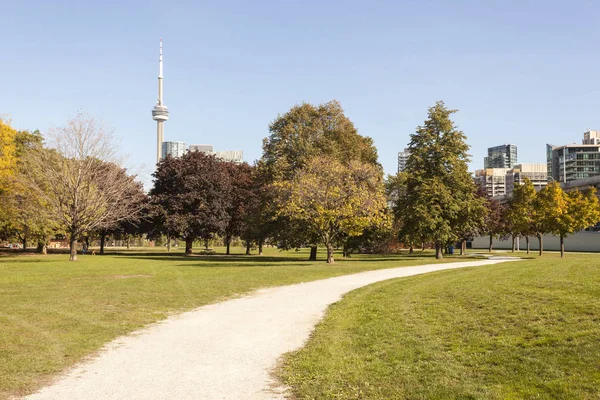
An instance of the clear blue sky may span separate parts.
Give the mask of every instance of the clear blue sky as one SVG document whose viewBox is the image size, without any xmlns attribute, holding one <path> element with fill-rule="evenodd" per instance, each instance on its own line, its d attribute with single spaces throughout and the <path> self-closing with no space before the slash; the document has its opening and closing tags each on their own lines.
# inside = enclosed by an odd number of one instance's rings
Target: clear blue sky
<svg viewBox="0 0 600 400">
<path fill-rule="evenodd" d="M 53 125 L 61 125 L 80 108 L 104 118 L 121 139 L 122 152 L 129 155 L 129 164 L 139 167 L 146 183 L 154 167 L 156 128 L 150 112 L 157 98 L 158 40 L 163 37 L 165 62 L 164 99 L 171 116 L 165 127 L 165 140 L 213 144 L 217 150 L 243 149 L 245 160 L 251 162 L 261 156 L 261 140 L 268 135 L 268 123 L 298 102 L 322 103 L 337 98 L 361 134 L 373 137 L 386 173 L 395 173 L 397 152 L 405 147 L 416 127 L 426 118 L 427 107 L 440 100 L 461 111 L 454 118 L 467 136 L 473 158 L 470 169 L 481 168 L 487 147 L 505 143 L 517 144 L 520 162 L 545 162 L 545 143 L 560 144 L 579 142 L 586 127 L 600 129 L 599 28 L 600 3 L 596 1 L 445 1 L 191 1 L 187 2 L 149 1 L 6 1 L 2 1 L 2 60 L 0 64 L 0 113 L 10 115 L 16 128 L 46 130 Z"/>
</svg>

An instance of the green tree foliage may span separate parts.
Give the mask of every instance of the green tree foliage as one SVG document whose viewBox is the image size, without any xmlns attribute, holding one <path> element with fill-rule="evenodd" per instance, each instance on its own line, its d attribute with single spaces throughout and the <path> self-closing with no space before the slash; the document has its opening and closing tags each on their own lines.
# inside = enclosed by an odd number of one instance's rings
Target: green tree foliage
<svg viewBox="0 0 600 400">
<path fill-rule="evenodd" d="M 263 140 L 263 154 L 261 160 L 265 170 L 271 181 L 289 180 L 314 157 L 324 155 L 329 156 L 344 162 L 359 160 L 366 163 L 377 165 L 377 152 L 371 138 L 359 135 L 352 122 L 344 114 L 342 107 L 338 101 L 333 101 L 316 106 L 306 103 L 292 107 L 287 113 L 278 116 L 269 126 L 270 136 Z"/>
<path fill-rule="evenodd" d="M 232 187 L 229 174 L 223 163 L 211 155 L 207 155 L 201 152 L 190 152 L 178 158 L 168 157 L 160 162 L 154 175 L 154 185 L 149 194 L 153 205 L 157 210 L 157 216 L 154 222 L 159 225 L 159 230 L 173 237 L 180 237 L 184 239 L 186 244 L 186 254 L 191 254 L 193 242 L 201 238 L 209 238 L 216 234 L 220 234 L 224 232 L 230 219 L 228 212 L 231 202 Z"/>
<path fill-rule="evenodd" d="M 515 241 L 516 237 L 521 236 L 527 238 L 527 251 L 529 254 L 529 244 L 528 237 L 531 235 L 539 235 L 537 229 L 542 229 L 542 225 L 534 224 L 534 218 L 536 214 L 534 209 L 536 196 L 535 188 L 529 179 L 525 178 L 523 185 L 516 185 L 513 190 L 513 196 L 506 209 L 504 215 L 504 224 L 505 232 L 511 235 L 512 241 L 512 251 L 515 252 Z"/>
<path fill-rule="evenodd" d="M 334 263 L 333 251 L 336 241 L 343 235 L 354 236 L 362 234 L 365 228 L 380 224 L 386 217 L 386 202 L 381 170 L 375 166 L 357 161 L 352 161 L 346 165 L 334 158 L 321 156 L 314 158 L 290 180 L 277 181 L 274 186 L 278 191 L 279 211 L 281 215 L 305 222 L 315 232 L 319 235 L 320 241 L 327 249 L 327 263 Z"/>
<path fill-rule="evenodd" d="M 564 238 L 569 235 L 595 224 L 600 220 L 600 210 L 595 188 L 591 188 L 584 194 L 577 190 L 565 194 L 559 186 L 556 194 L 551 198 L 558 199 L 556 203 L 558 208 L 564 205 L 566 208 L 565 212 L 555 214 L 556 218 L 551 227 L 550 232 L 558 236 L 560 240 L 561 257 L 565 256 Z"/>
<path fill-rule="evenodd" d="M 461 231 L 473 222 L 471 218 L 480 213 L 471 213 L 470 208 L 480 208 L 479 200 L 476 196 L 476 188 L 471 176 L 468 172 L 469 148 L 465 141 L 466 137 L 463 132 L 457 129 L 449 116 L 457 111 L 447 109 L 443 102 L 439 101 L 429 109 L 428 117 L 423 126 L 418 127 L 409 144 L 411 155 L 408 160 L 406 169 L 407 175 L 406 192 L 399 202 L 396 213 L 405 221 L 399 235 L 402 242 L 429 241 L 434 242 L 436 247 L 436 258 L 442 258 L 442 247 L 458 239 Z"/>
<path fill-rule="evenodd" d="M 299 171 L 313 158 L 319 156 L 332 157 L 346 164 L 356 161 L 378 166 L 376 149 L 371 138 L 360 135 L 352 122 L 345 115 L 339 102 L 332 101 L 316 106 L 306 103 L 292 107 L 288 112 L 277 117 L 269 126 L 270 135 L 263 140 L 263 154 L 257 166 L 259 173 L 264 176 L 263 180 L 267 185 L 277 181 L 292 180 Z M 316 244 L 320 239 L 319 235 L 311 230 L 311 226 L 293 216 L 285 217 L 279 212 L 280 217 L 270 225 L 272 237 L 284 248 L 290 248 Z M 267 210 L 277 213 L 277 204 L 272 204 Z M 316 258 L 316 247 L 312 247 L 311 260 Z"/>
<path fill-rule="evenodd" d="M 568 219 L 569 204 L 569 200 L 567 196 L 561 188 L 558 182 L 553 181 L 537 193 L 533 205 L 532 231 L 538 236 L 539 246 L 539 256 L 543 255 L 543 235 L 546 233 L 559 234 L 561 230 L 560 221 Z"/>
</svg>

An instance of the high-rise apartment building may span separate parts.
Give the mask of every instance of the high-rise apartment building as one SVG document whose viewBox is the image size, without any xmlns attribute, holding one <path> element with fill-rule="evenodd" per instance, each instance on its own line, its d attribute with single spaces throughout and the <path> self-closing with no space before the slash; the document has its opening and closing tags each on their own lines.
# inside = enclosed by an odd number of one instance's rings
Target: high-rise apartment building
<svg viewBox="0 0 600 400">
<path fill-rule="evenodd" d="M 162 157 L 163 159 L 169 156 L 176 158 L 184 155 L 187 151 L 187 147 L 186 143 L 182 142 L 174 141 L 167 141 L 162 143 Z"/>
<path fill-rule="evenodd" d="M 475 183 L 484 189 L 489 197 L 501 196 L 506 194 L 506 180 L 509 169 L 507 168 L 486 168 L 488 169 L 478 170 L 475 173 Z"/>
<path fill-rule="evenodd" d="M 192 151 L 198 151 L 202 152 L 206 154 L 212 155 L 225 161 L 239 163 L 243 162 L 243 150 L 223 151 L 214 151 L 214 145 L 190 145 L 189 150 Z"/>
<path fill-rule="evenodd" d="M 508 195 L 512 194 L 515 186 L 524 184 L 526 178 L 530 180 L 536 189 L 540 189 L 547 184 L 547 175 L 546 164 L 542 163 L 533 164 L 529 163 L 516 165 L 512 168 L 491 168 L 476 171 L 475 183 L 484 189 L 489 197 Z"/>
<path fill-rule="evenodd" d="M 593 145 L 600 144 L 600 133 L 599 131 L 587 129 L 584 133 L 584 138 L 582 142 L 582 144 L 587 145 Z"/>
<path fill-rule="evenodd" d="M 548 176 L 552 177 L 555 181 L 564 182 L 580 179 L 589 178 L 595 176 L 600 175 L 600 144 L 595 145 L 591 144 L 573 144 L 561 146 L 554 146 L 547 143 L 547 166 Z"/>
<path fill-rule="evenodd" d="M 524 163 L 513 166 L 515 167 L 508 171 L 506 181 L 506 194 L 508 195 L 512 194 L 515 186 L 524 184 L 526 178 L 530 181 L 536 189 L 540 189 L 547 185 L 548 181 L 547 168 L 546 164 L 542 163 Z"/>
<path fill-rule="evenodd" d="M 517 146 L 512 144 L 505 144 L 498 146 L 488 148 L 488 156 L 484 158 L 484 169 L 495 168 L 511 168 L 517 164 Z"/>
<path fill-rule="evenodd" d="M 570 144 L 562 146 L 555 146 L 548 144 L 546 146 L 548 176 L 556 181 L 563 182 L 588 178 L 595 176 L 600 175 L 600 132 L 588 129 L 583 133 L 582 145 L 574 144 Z"/>
<path fill-rule="evenodd" d="M 189 150 L 190 152 L 195 151 L 206 152 L 204 153 L 210 152 L 210 153 L 214 152 L 214 147 L 213 145 L 203 144 L 193 144 L 189 146 Z"/>
<path fill-rule="evenodd" d="M 241 163 L 243 162 L 243 151 L 241 150 L 232 150 L 230 151 L 217 151 L 213 153 L 216 157 L 228 162 Z"/>
<path fill-rule="evenodd" d="M 410 152 L 408 148 L 405 148 L 403 152 L 399 152 L 398 155 L 398 172 L 402 172 L 406 167 L 408 159 L 410 155 Z"/>
</svg>

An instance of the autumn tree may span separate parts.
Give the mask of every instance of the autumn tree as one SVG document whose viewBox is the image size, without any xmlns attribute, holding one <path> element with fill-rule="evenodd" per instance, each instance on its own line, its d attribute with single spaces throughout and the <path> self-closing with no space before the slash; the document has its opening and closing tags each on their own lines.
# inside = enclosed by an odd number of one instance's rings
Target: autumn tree
<svg viewBox="0 0 600 400">
<path fill-rule="evenodd" d="M 189 152 L 179 158 L 167 157 L 160 162 L 154 175 L 154 185 L 149 194 L 153 205 L 158 209 L 155 221 L 162 225 L 159 229 L 172 235 L 183 238 L 186 244 L 185 253 L 191 256 L 193 243 L 197 239 L 210 237 L 215 234 L 220 234 L 224 232 L 230 219 L 228 212 L 231 202 L 231 195 L 232 189 L 229 175 L 222 162 L 217 159 L 212 155 L 207 155 L 201 152 Z"/>
<path fill-rule="evenodd" d="M 5 190 L 8 184 L 8 179 L 15 172 L 16 162 L 16 154 L 17 148 L 16 141 L 17 131 L 10 126 L 10 121 L 0 118 L 0 191 Z"/>
<path fill-rule="evenodd" d="M 69 236 L 70 261 L 77 261 L 77 241 L 82 234 L 112 222 L 117 222 L 131 217 L 140 211 L 139 204 L 130 196 L 131 188 L 139 186 L 134 177 L 127 174 L 123 168 L 115 167 L 117 161 L 112 132 L 106 129 L 100 121 L 81 112 L 64 126 L 51 130 L 49 136 L 51 150 L 43 149 L 33 150 L 27 158 L 24 176 L 25 183 L 51 211 L 54 219 Z"/>
<path fill-rule="evenodd" d="M 542 225 L 534 224 L 536 192 L 534 186 L 528 178 L 525 178 L 523 184 L 514 186 L 512 198 L 508 204 L 504 214 L 504 225 L 506 233 L 510 234 L 512 241 L 512 251 L 517 250 L 515 245 L 516 237 L 521 236 L 526 238 L 527 246 L 527 254 L 529 254 L 529 235 L 537 235 L 538 231 L 534 228 L 542 229 Z"/>
<path fill-rule="evenodd" d="M 483 232 L 489 236 L 489 242 L 488 251 L 491 253 L 493 249 L 493 239 L 503 233 L 505 225 L 503 217 L 505 208 L 505 206 L 496 200 L 492 198 L 488 198 L 486 205 L 486 210 L 484 222 L 484 227 Z"/>
<path fill-rule="evenodd" d="M 458 239 L 461 228 L 471 223 L 471 214 L 463 212 L 477 202 L 475 185 L 468 171 L 469 147 L 465 142 L 466 138 L 462 131 L 458 130 L 450 117 L 456 110 L 448 110 L 442 101 L 438 101 L 434 106 L 429 108 L 428 117 L 423 126 L 418 127 L 409 144 L 410 155 L 405 171 L 407 172 L 406 193 L 399 201 L 396 214 L 403 218 L 404 223 L 399 235 L 401 241 L 407 238 L 412 241 L 418 238 L 435 243 L 437 259 L 442 258 L 442 249 L 448 243 Z"/>
<path fill-rule="evenodd" d="M 277 181 L 274 185 L 278 191 L 279 213 L 284 216 L 302 221 L 320 236 L 320 241 L 327 249 L 327 263 L 334 263 L 333 251 L 336 241 L 343 235 L 353 236 L 361 234 L 365 228 L 377 224 L 385 218 L 386 201 L 384 191 L 381 169 L 369 164 L 354 160 L 345 165 L 333 157 L 318 156 L 309 161 L 306 166 L 296 173 L 293 179 Z"/>
<path fill-rule="evenodd" d="M 319 156 L 328 156 L 347 164 L 354 160 L 373 165 L 378 165 L 376 149 L 371 138 L 360 135 L 351 120 L 346 116 L 339 102 L 332 101 L 318 106 L 306 103 L 292 107 L 288 112 L 277 117 L 269 126 L 270 135 L 263 140 L 263 154 L 257 166 L 260 173 L 264 175 L 267 183 L 279 182 L 294 179 L 295 175 L 313 158 Z M 271 225 L 280 242 L 287 243 L 290 247 L 311 244 L 311 259 L 316 259 L 316 250 L 315 241 L 319 240 L 319 235 L 310 231 L 311 227 L 300 220 L 294 220 L 292 215 L 285 219 L 282 215 L 277 223 Z"/>
<path fill-rule="evenodd" d="M 600 219 L 600 209 L 595 187 L 590 187 L 585 194 L 577 190 L 567 193 L 563 193 L 563 198 L 566 198 L 566 212 L 556 214 L 557 218 L 554 222 L 550 232 L 560 237 L 560 245 L 561 257 L 565 256 L 564 238 L 574 233 L 596 224 Z M 563 205 L 562 201 L 556 205 Z"/>
<path fill-rule="evenodd" d="M 533 203 L 533 207 L 532 230 L 538 238 L 539 246 L 539 256 L 543 255 L 543 235 L 547 233 L 559 234 L 561 230 L 560 225 L 560 220 L 567 217 L 569 201 L 567 196 L 561 188 L 558 182 L 554 181 L 549 184 L 538 192 Z"/>
</svg>

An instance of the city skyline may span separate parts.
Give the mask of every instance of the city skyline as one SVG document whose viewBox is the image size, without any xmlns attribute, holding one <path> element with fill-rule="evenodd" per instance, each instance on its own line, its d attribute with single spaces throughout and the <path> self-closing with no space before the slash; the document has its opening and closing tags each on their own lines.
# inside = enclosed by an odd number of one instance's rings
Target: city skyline
<svg viewBox="0 0 600 400">
<path fill-rule="evenodd" d="M 157 126 L 147 116 L 157 89 L 148 82 L 156 78 L 155 41 L 162 36 L 168 44 L 168 102 L 172 116 L 164 140 L 203 141 L 225 149 L 233 142 L 245 152 L 248 163 L 261 157 L 261 140 L 269 135 L 268 124 L 295 104 L 307 101 L 317 105 L 337 98 L 361 134 L 373 138 L 386 174 L 397 171 L 397 154 L 406 146 L 415 130 L 426 118 L 427 108 L 439 100 L 460 111 L 453 116 L 471 148 L 470 170 L 477 170 L 493 137 L 518 145 L 521 161 L 544 162 L 546 142 L 558 145 L 575 141 L 586 127 L 599 127 L 593 99 L 600 88 L 600 81 L 594 68 L 596 33 L 579 29 L 581 19 L 600 11 L 600 5 L 577 1 L 566 13 L 560 3 L 536 2 L 503 6 L 472 2 L 450 5 L 441 1 L 424 4 L 378 4 L 374 6 L 345 2 L 293 4 L 262 3 L 250 6 L 241 3 L 233 14 L 226 5 L 200 4 L 156 10 L 131 1 L 108 9 L 100 2 L 63 2 L 57 8 L 40 1 L 33 4 L 9 3 L 4 7 L 8 37 L 4 44 L 7 61 L 0 65 L 0 73 L 7 78 L 0 96 L 0 112 L 11 115 L 14 128 L 47 131 L 50 126 L 60 126 L 80 108 L 103 118 L 108 125 L 114 127 L 124 149 L 135 149 L 129 160 L 133 165 L 144 165 L 147 177 L 154 169 L 156 143 L 148 139 Z M 61 58 L 53 56 L 56 41 L 61 43 Z M 431 57 L 443 56 L 445 63 L 430 63 Z M 318 16 L 309 11 L 318 5 L 321 11 Z M 422 21 L 435 21 L 426 30 Z M 448 40 L 437 40 L 442 32 Z"/>
</svg>

